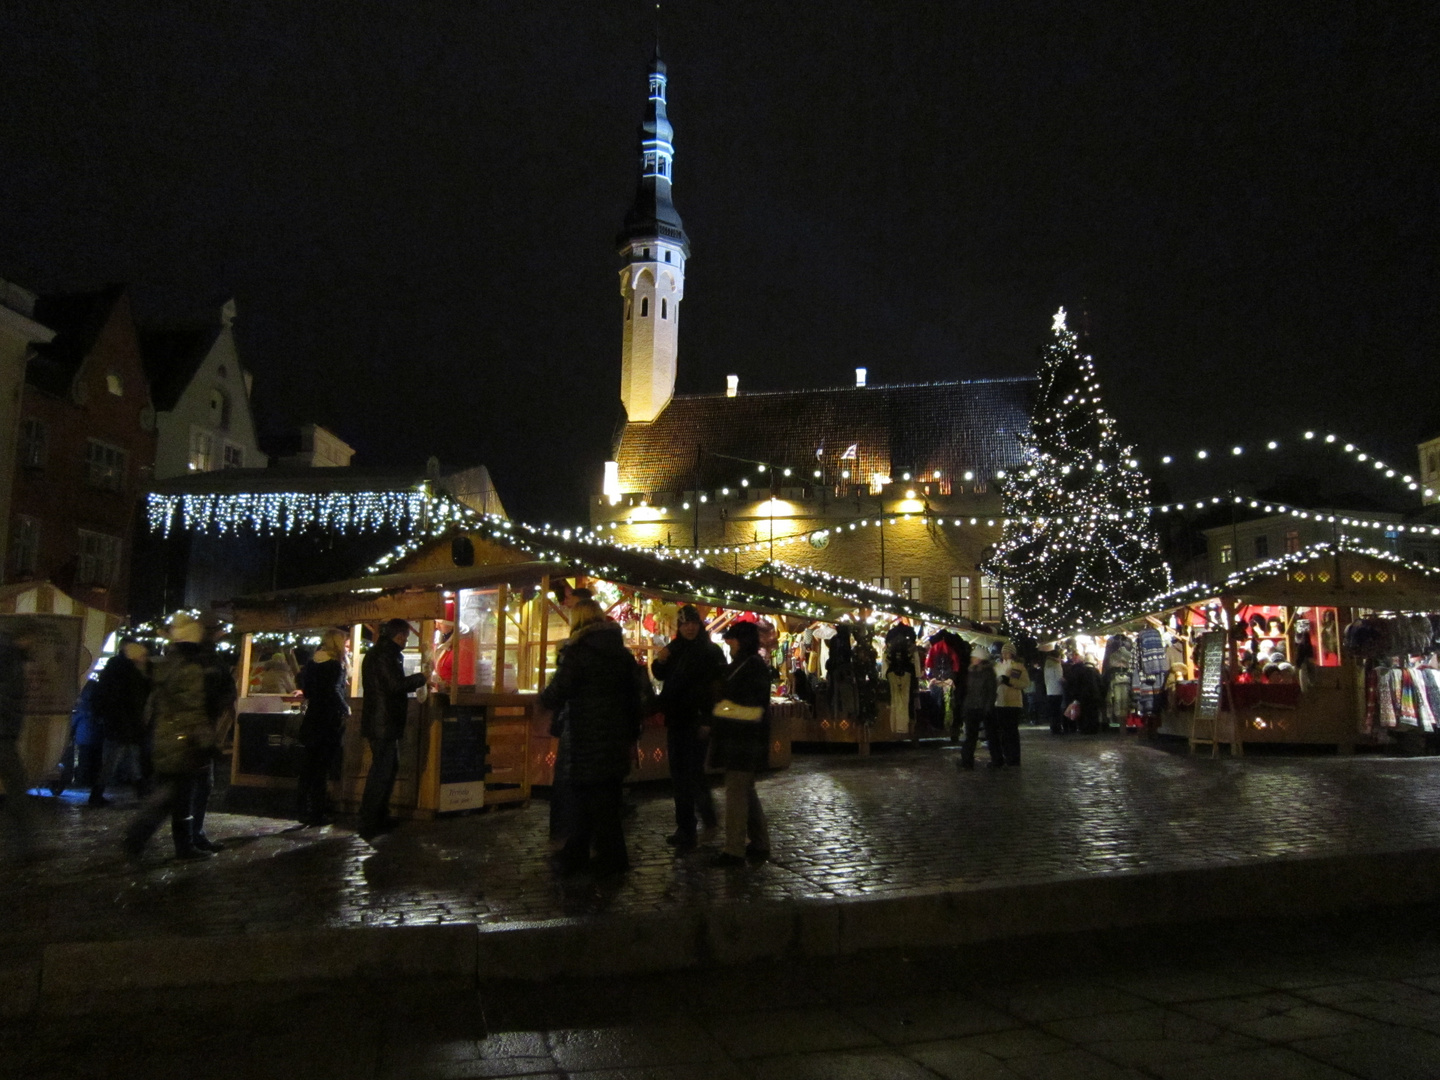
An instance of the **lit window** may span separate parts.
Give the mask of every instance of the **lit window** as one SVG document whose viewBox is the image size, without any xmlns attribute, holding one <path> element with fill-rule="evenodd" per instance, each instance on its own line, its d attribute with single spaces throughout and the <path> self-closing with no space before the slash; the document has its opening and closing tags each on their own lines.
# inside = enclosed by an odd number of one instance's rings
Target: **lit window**
<svg viewBox="0 0 1440 1080">
<path fill-rule="evenodd" d="M 86 442 L 86 482 L 90 487 L 113 491 L 123 490 L 126 468 L 126 452 L 118 448 L 92 439 Z"/>
<path fill-rule="evenodd" d="M 891 579 L 888 577 L 873 577 L 871 580 L 871 585 L 876 588 L 883 589 L 889 591 L 891 588 Z"/>
<path fill-rule="evenodd" d="M 106 383 L 108 392 L 114 396 L 123 397 L 123 384 L 120 376 L 115 373 L 109 373 L 106 377 Z"/>
<path fill-rule="evenodd" d="M 199 429 L 192 429 L 190 442 L 189 467 L 192 471 L 211 471 L 215 466 L 214 439 L 210 432 Z"/>
<path fill-rule="evenodd" d="M 12 533 L 10 550 L 11 570 L 17 576 L 28 577 L 36 575 L 38 562 L 40 525 L 36 519 L 25 515 L 17 515 Z"/>
<path fill-rule="evenodd" d="M 1298 530 L 1290 530 L 1285 533 L 1284 546 L 1285 553 L 1299 552 L 1301 546 L 1300 541 L 1300 535 Z"/>
<path fill-rule="evenodd" d="M 115 537 L 80 529 L 78 535 L 77 569 L 75 581 L 78 586 L 94 588 L 109 588 L 114 586 L 120 561 L 121 541 Z"/>
<path fill-rule="evenodd" d="M 991 621 L 999 621 L 1003 616 L 1003 595 L 998 581 L 990 577 L 982 575 L 980 581 L 980 609 L 979 616 L 982 620 Z"/>
<path fill-rule="evenodd" d="M 47 460 L 48 430 L 46 425 L 43 421 L 33 418 L 25 418 L 20 427 L 19 456 L 22 467 L 34 469 L 43 468 Z"/>
<path fill-rule="evenodd" d="M 1228 544 L 1222 544 L 1219 550 L 1219 560 L 1221 565 L 1229 565 L 1233 563 L 1234 559 L 1234 553 L 1232 545 Z"/>
<path fill-rule="evenodd" d="M 918 577 L 902 577 L 900 592 L 906 599 L 917 602 L 921 601 L 921 579 Z"/>
<path fill-rule="evenodd" d="M 952 614 L 964 617 L 969 616 L 972 591 L 972 580 L 969 576 L 954 575 L 950 576 L 950 610 Z"/>
</svg>

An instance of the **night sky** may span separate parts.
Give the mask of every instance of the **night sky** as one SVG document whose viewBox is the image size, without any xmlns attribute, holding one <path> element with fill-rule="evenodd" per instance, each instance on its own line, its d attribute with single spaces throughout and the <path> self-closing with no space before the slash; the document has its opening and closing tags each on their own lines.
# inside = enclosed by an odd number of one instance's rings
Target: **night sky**
<svg viewBox="0 0 1440 1080">
<path fill-rule="evenodd" d="M 680 392 L 719 391 L 734 372 L 743 390 L 848 385 L 861 365 L 875 384 L 1030 374 L 1059 304 L 1088 330 L 1109 404 L 1141 451 L 1183 451 L 1329 428 L 1413 470 L 1415 440 L 1440 434 L 1437 327 L 1437 7 L 1420 3 L 910 3 L 683 0 L 667 6 L 662 34 L 676 137 L 675 199 L 692 242 L 680 335 Z M 580 520 L 618 417 L 620 306 L 613 239 L 634 191 L 645 72 L 654 41 L 653 7 L 642 0 L 131 4 L 9 0 L 0 7 L 0 275 L 44 292 L 130 283 L 142 319 L 174 321 L 237 299 L 241 356 L 256 375 L 256 410 L 270 444 L 308 420 L 329 426 L 358 449 L 356 464 L 487 463 L 511 514 L 533 520 Z"/>
</svg>

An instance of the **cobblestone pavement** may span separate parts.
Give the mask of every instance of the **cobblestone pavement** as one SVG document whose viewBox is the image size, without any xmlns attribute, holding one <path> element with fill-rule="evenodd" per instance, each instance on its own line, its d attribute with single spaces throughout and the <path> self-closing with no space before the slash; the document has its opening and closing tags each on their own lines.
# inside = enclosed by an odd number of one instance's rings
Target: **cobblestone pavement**
<svg viewBox="0 0 1440 1080">
<path fill-rule="evenodd" d="M 329 927 L 447 922 L 505 924 L 603 912 L 657 912 L 704 905 L 893 894 L 939 886 L 1023 883 L 1134 870 L 1202 867 L 1270 858 L 1440 848 L 1440 758 L 1308 757 L 1195 758 L 1155 749 L 1122 735 L 1056 739 L 1043 730 L 1025 730 L 1022 768 L 960 772 L 949 747 L 904 748 L 870 756 L 808 756 L 758 785 L 772 825 L 775 858 L 765 866 L 711 869 L 707 851 L 676 859 L 662 840 L 673 826 L 667 787 L 640 791 L 638 812 L 628 823 L 633 871 L 618 885 L 558 881 L 546 866 L 548 807 L 541 799 L 527 807 L 407 825 L 369 846 L 347 828 L 303 829 L 275 818 L 215 813 L 208 831 L 228 849 L 205 863 L 167 862 L 168 837 L 163 829 L 139 869 L 122 861 L 119 840 L 130 809 L 123 801 L 105 810 L 41 799 L 45 853 L 34 864 L 7 867 L 0 884 L 0 946 L 158 936 L 196 936 Z"/>
<path fill-rule="evenodd" d="M 645 1080 L 982 1078 L 992 1080 L 1430 1080 L 1440 1074 L 1440 939 L 1434 907 L 1410 906 L 1328 920 L 1282 919 L 1041 939 L 633 978 L 460 988 L 355 984 L 174 991 L 132 995 L 127 1013 L 0 1022 L 0 1074 L 33 1080 L 264 1078 L 291 1074 L 317 1080 L 448 1080 L 465 1077 L 638 1078 Z"/>
</svg>

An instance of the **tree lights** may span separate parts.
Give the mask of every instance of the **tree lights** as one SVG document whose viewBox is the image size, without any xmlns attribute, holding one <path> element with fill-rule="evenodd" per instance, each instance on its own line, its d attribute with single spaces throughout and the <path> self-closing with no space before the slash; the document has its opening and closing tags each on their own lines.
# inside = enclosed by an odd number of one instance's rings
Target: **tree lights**
<svg viewBox="0 0 1440 1080">
<path fill-rule="evenodd" d="M 1104 414 L 1093 358 L 1080 352 L 1076 335 L 1067 327 L 1062 307 L 1051 325 L 1056 338 L 1046 347 L 1029 434 L 1022 436 L 1026 465 L 1005 484 L 1002 494 L 1005 517 L 1002 540 L 984 569 L 1002 582 L 1009 617 L 1035 635 L 1078 630 L 1119 601 L 1138 600 L 1170 586 L 1170 573 L 1148 521 L 1140 522 L 1148 504 L 1148 482 L 1138 468 L 1133 450 L 1119 442 L 1112 419 Z"/>
</svg>

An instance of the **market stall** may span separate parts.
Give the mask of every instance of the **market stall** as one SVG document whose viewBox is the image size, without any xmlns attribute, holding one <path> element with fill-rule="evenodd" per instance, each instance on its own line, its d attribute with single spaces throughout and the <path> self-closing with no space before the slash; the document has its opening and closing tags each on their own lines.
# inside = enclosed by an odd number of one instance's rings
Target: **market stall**
<svg viewBox="0 0 1440 1080">
<path fill-rule="evenodd" d="M 373 627 L 389 618 L 405 618 L 417 627 L 420 645 L 406 652 L 407 670 L 432 671 L 428 700 L 412 702 L 393 805 L 421 815 L 528 798 L 532 785 L 550 783 L 556 747 L 538 699 L 569 630 L 567 599 L 585 588 L 621 626 L 639 663 L 672 637 L 679 605 L 696 603 L 717 633 L 737 613 L 778 625 L 788 618 L 808 618 L 822 611 L 819 606 L 701 564 L 574 538 L 496 518 L 478 518 L 422 542 L 411 542 L 377 574 L 232 601 L 223 613 L 241 635 L 242 694 L 232 781 L 240 786 L 294 784 L 293 714 L 288 696 L 251 693 L 257 659 L 276 646 L 336 625 L 352 627 L 352 719 L 346 730 L 341 797 L 348 806 L 357 804 L 368 767 L 368 750 L 359 734 L 358 667 L 365 643 L 360 626 Z M 647 721 L 640 746 L 642 762 L 631 779 L 667 777 L 664 730 L 657 717 Z M 789 762 L 789 734 L 777 723 L 770 763 L 781 767 Z M 243 751 L 264 745 L 274 752 Z"/>
<path fill-rule="evenodd" d="M 956 706 L 951 678 L 955 665 L 966 665 L 971 648 L 987 648 L 1003 639 L 979 630 L 969 620 L 880 588 L 808 568 L 770 561 L 751 573 L 751 578 L 825 606 L 827 617 L 791 626 L 779 637 L 777 655 L 786 677 L 786 702 L 771 707 L 787 711 L 793 742 L 860 744 L 904 741 L 942 734 Z"/>
<path fill-rule="evenodd" d="M 74 600 L 49 582 L 26 582 L 0 586 L 0 629 L 12 638 L 24 640 L 28 652 L 26 718 L 19 743 L 21 760 L 29 776 L 36 780 L 48 774 L 60 759 L 68 740 L 71 709 L 89 672 L 102 655 L 107 642 L 123 623 L 120 617 Z"/>
<path fill-rule="evenodd" d="M 1418 734 L 1440 731 L 1440 682 L 1431 614 L 1440 611 L 1440 571 L 1377 551 L 1318 544 L 1238 573 L 1217 586 L 1193 585 L 1158 598 L 1146 610 L 1111 620 L 1092 633 L 1108 638 L 1129 637 L 1138 660 L 1135 667 L 1136 708 L 1145 710 L 1149 732 L 1186 737 L 1194 747 L 1227 745 L 1239 755 L 1247 744 L 1328 744 L 1347 754 L 1357 745 L 1384 743 L 1407 729 Z"/>
</svg>

